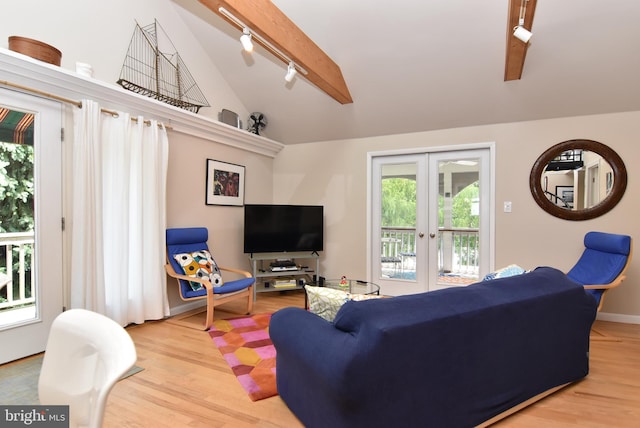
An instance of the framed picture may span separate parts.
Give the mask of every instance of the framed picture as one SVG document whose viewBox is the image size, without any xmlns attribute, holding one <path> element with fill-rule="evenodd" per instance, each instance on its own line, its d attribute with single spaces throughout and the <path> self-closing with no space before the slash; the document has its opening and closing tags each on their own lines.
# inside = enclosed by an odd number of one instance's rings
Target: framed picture
<svg viewBox="0 0 640 428">
<path fill-rule="evenodd" d="M 245 171 L 245 167 L 240 165 L 233 164 L 215 160 L 207 159 L 206 198 L 206 205 L 244 206 Z"/>
<path fill-rule="evenodd" d="M 567 205 L 571 208 L 573 207 L 574 199 L 574 190 L 573 186 L 556 186 L 556 196 L 559 198 L 556 205 L 563 206 Z"/>
</svg>

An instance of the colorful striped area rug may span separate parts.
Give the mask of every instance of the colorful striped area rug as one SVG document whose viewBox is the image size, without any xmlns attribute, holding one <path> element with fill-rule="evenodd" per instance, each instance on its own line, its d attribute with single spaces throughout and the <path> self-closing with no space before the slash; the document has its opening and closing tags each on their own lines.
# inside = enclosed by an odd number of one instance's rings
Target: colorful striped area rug
<svg viewBox="0 0 640 428">
<path fill-rule="evenodd" d="M 223 320 L 215 320 L 208 333 L 252 401 L 259 400 L 277 395 L 276 378 L 276 351 L 270 339 L 268 331 L 271 313 Z"/>
</svg>

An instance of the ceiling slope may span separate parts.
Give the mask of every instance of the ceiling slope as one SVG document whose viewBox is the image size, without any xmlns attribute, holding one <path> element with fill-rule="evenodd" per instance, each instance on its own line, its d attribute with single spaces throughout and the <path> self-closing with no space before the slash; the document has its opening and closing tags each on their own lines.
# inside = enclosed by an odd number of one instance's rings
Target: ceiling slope
<svg viewBox="0 0 640 428">
<path fill-rule="evenodd" d="M 198 0 L 213 12 L 225 18 L 219 10 L 222 6 L 243 23 L 262 37 L 307 71 L 305 78 L 343 105 L 354 102 L 353 101 L 339 66 L 284 14 L 269 0 Z"/>
<path fill-rule="evenodd" d="M 303 78 L 285 83 L 286 64 L 261 47 L 251 55 L 245 55 L 239 43 L 240 31 L 198 0 L 171 0 L 178 13 L 247 111 L 264 113 L 270 122 L 261 135 L 285 144 L 342 140 L 525 121 L 640 110 L 640 26 L 636 24 L 640 11 L 639 0 L 580 0 L 542 1 L 535 8 L 535 30 L 528 47 L 518 40 L 521 50 L 519 60 L 515 51 L 509 53 L 505 29 L 510 35 L 517 21 L 520 0 L 508 12 L 512 0 L 489 1 L 463 0 L 434 1 L 396 0 L 392 3 L 367 0 L 270 0 L 339 66 L 355 103 L 339 104 L 317 86 Z M 223 0 L 233 6 L 245 3 L 255 8 L 251 16 L 261 14 L 258 0 Z M 520 65 L 516 80 L 505 81 L 506 62 Z M 527 13 L 525 26 L 531 24 L 533 14 Z M 522 69 L 526 52 L 526 69 Z"/>
</svg>

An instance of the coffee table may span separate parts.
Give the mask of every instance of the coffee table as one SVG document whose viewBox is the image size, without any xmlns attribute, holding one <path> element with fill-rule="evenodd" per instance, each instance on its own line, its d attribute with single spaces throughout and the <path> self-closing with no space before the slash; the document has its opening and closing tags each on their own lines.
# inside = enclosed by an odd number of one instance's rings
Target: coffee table
<svg viewBox="0 0 640 428">
<path fill-rule="evenodd" d="M 374 283 L 362 280 L 352 279 L 346 279 L 346 284 L 341 284 L 342 279 L 330 279 L 324 281 L 324 286 L 330 288 L 342 290 L 349 293 L 353 294 L 376 295 L 380 295 L 380 286 Z"/>
<path fill-rule="evenodd" d="M 342 284 L 343 280 L 341 279 L 325 279 L 322 284 L 316 282 L 307 284 L 309 285 L 325 287 L 344 291 L 351 294 L 370 295 L 380 295 L 380 286 L 374 283 L 362 280 L 350 279 L 345 279 L 346 284 Z M 305 309 L 308 309 L 308 299 L 305 291 Z"/>
</svg>

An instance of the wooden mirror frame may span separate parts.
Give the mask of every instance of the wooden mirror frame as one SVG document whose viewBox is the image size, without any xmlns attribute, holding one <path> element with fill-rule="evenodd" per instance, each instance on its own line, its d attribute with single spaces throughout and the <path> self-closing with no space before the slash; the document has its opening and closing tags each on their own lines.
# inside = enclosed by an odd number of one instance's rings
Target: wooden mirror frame
<svg viewBox="0 0 640 428">
<path fill-rule="evenodd" d="M 613 150 L 609 147 L 596 141 L 581 139 L 575 139 L 559 143 L 546 150 L 535 162 L 530 173 L 529 184 L 532 195 L 537 204 L 546 212 L 556 217 L 567 220 L 579 221 L 591 219 L 601 216 L 614 208 L 621 199 L 626 189 L 627 183 L 627 172 L 622 158 Z M 601 202 L 594 206 L 586 209 L 574 210 L 563 208 L 555 204 L 546 197 L 542 187 L 541 178 L 549 162 L 566 151 L 580 149 L 597 153 L 611 166 L 613 174 L 613 185 L 610 193 Z"/>
</svg>

